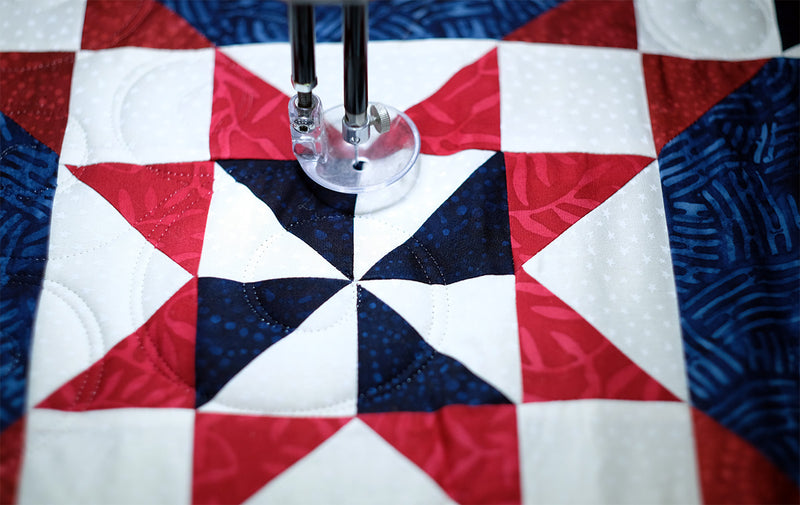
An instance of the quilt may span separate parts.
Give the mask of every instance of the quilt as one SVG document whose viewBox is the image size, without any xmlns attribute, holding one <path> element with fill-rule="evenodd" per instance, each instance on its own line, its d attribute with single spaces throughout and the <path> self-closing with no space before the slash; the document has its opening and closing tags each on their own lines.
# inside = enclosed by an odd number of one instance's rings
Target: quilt
<svg viewBox="0 0 800 505">
<path fill-rule="evenodd" d="M 318 504 L 795 503 L 800 502 L 800 137 L 798 2 L 761 0 L 377 0 L 370 2 L 369 97 L 407 112 L 423 138 L 415 184 L 395 202 L 380 191 L 356 196 L 323 191 L 306 178 L 292 154 L 286 106 L 292 91 L 285 3 L 265 0 L 0 0 L 0 185 L 0 503 Z M 320 4 L 316 7 L 318 94 L 327 108 L 342 103 L 341 8 Z"/>
</svg>

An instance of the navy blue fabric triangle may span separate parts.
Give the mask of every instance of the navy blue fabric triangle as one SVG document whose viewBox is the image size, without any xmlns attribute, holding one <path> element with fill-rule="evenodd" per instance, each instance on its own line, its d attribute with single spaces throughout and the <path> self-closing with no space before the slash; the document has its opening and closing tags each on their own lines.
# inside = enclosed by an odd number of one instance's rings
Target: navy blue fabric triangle
<svg viewBox="0 0 800 505">
<path fill-rule="evenodd" d="M 405 279 L 434 284 L 445 284 L 489 274 L 501 275 L 514 273 L 510 238 L 504 157 L 502 153 L 497 153 L 473 173 L 430 217 L 411 238 L 384 257 L 366 273 L 363 279 Z"/>
<path fill-rule="evenodd" d="M 0 156 L 0 177 L 2 181 L 2 197 L 0 201 L 0 308 L 0 418 L 0 432 L 24 415 L 25 395 L 34 316 L 43 280 L 48 250 L 51 210 L 56 184 L 59 157 L 55 152 L 37 140 L 11 119 L 0 112 L 0 138 L 3 152 Z"/>
<path fill-rule="evenodd" d="M 344 286 L 348 282 L 341 280 L 313 278 L 276 279 L 251 283 L 245 283 L 224 279 L 201 277 L 198 281 L 198 310 L 196 352 L 196 402 L 198 407 L 208 401 L 235 375 L 262 352 L 296 329 L 305 319 Z"/>
<path fill-rule="evenodd" d="M 307 243 L 348 278 L 353 278 L 353 218 L 356 196 L 337 193 L 320 187 L 311 181 L 300 168 L 296 161 L 253 160 L 228 160 L 217 163 L 235 179 L 248 187 L 253 193 L 270 207 L 283 227 Z"/>
<path fill-rule="evenodd" d="M 465 404 L 470 405 L 511 403 L 504 395 L 473 373 L 458 361 L 437 351 L 424 340 L 409 323 L 381 300 L 364 288 L 358 287 L 358 413 L 401 411 L 433 411 L 450 404 Z"/>
<path fill-rule="evenodd" d="M 800 385 L 798 336 L 800 332 L 800 283 L 796 282 L 800 265 L 800 172 L 797 165 L 800 158 L 800 60 L 777 58 L 769 61 L 750 81 L 726 97 L 664 147 L 658 157 L 680 311 L 691 403 L 754 445 L 800 484 Z M 726 142 L 720 142 L 719 132 L 726 132 Z"/>
<path fill-rule="evenodd" d="M 459 38 L 500 39 L 566 0 L 542 0 L 513 2 L 492 0 L 449 0 L 445 2 L 434 2 L 430 0 L 374 0 L 369 3 L 369 34 L 371 40 L 403 40 L 433 38 Z M 158 0 L 179 14 L 216 45 L 288 41 L 287 10 L 285 2 L 257 0 Z M 341 9 L 336 5 L 316 5 L 315 9 L 316 17 L 316 37 L 318 42 L 340 42 L 342 34 Z"/>
</svg>

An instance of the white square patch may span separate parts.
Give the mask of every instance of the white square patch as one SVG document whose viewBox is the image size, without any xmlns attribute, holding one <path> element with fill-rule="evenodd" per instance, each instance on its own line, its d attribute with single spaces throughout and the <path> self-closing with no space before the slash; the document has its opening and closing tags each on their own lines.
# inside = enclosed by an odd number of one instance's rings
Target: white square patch
<svg viewBox="0 0 800 505">
<path fill-rule="evenodd" d="M 24 459 L 26 463 L 22 474 L 19 504 L 61 503 L 102 504 L 175 504 L 190 503 L 191 484 L 194 411 L 189 409 L 115 409 L 76 413 L 37 409 L 28 416 Z"/>
<path fill-rule="evenodd" d="M 503 42 L 499 49 L 502 150 L 508 152 L 583 152 L 607 154 L 633 154 L 655 156 L 640 55 L 635 51 L 619 49 L 561 46 L 512 42 Z"/>
<path fill-rule="evenodd" d="M 71 92 L 69 117 L 62 149 L 62 164 L 84 165 L 102 162 L 121 162 L 138 164 L 201 161 L 210 159 L 209 143 L 214 71 L 214 49 L 207 49 L 178 51 L 137 48 L 123 48 L 97 51 L 77 52 Z"/>
<path fill-rule="evenodd" d="M 0 0 L 0 51 L 77 51 L 81 46 L 86 0 Z"/>
<path fill-rule="evenodd" d="M 690 411 L 688 404 L 676 402 L 642 402 L 590 400 L 584 401 L 534 403 L 518 406 L 518 417 L 523 503 L 529 504 L 540 503 L 557 504 L 564 503 L 587 504 L 593 503 L 636 504 L 674 503 L 691 504 L 700 502 Z"/>
</svg>

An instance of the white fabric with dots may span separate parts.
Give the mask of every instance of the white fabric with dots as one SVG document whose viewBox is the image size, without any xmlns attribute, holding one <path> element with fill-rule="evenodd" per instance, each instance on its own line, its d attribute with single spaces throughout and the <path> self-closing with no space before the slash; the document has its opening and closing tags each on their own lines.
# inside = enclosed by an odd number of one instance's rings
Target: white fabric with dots
<svg viewBox="0 0 800 505">
<path fill-rule="evenodd" d="M 499 49 L 500 86 L 501 90 L 501 134 L 502 150 L 509 152 L 583 152 L 607 154 L 634 154 L 655 156 L 640 56 L 637 51 L 618 49 L 563 46 L 514 42 L 503 42 Z"/>
<path fill-rule="evenodd" d="M 124 48 L 100 51 L 81 51 L 76 56 L 68 119 L 60 160 L 66 164 L 85 165 L 103 162 L 122 162 L 139 164 L 198 161 L 210 159 L 209 142 L 213 86 L 214 50 L 208 49 L 175 51 L 137 48 Z"/>
<path fill-rule="evenodd" d="M 582 401 L 532 403 L 519 406 L 517 410 L 520 444 L 522 494 L 524 504 L 582 504 L 603 503 L 618 504 L 671 503 L 689 505 L 701 502 L 697 474 L 690 407 L 685 403 L 586 400 Z"/>
<path fill-rule="evenodd" d="M 81 46 L 86 0 L 0 0 L 0 51 L 77 51 Z"/>
<path fill-rule="evenodd" d="M 36 408 L 27 418 L 25 464 L 22 472 L 19 499 L 20 504 L 66 503 L 107 505 L 178 504 L 191 502 L 192 458 L 186 456 L 192 453 L 195 412 L 191 409 L 112 409 L 82 412 L 66 412 Z"/>
</svg>

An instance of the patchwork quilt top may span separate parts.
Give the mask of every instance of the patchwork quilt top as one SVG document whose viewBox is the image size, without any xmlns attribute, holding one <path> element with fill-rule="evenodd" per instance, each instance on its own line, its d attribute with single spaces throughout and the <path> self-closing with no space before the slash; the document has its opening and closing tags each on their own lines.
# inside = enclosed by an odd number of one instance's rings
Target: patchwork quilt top
<svg viewBox="0 0 800 505">
<path fill-rule="evenodd" d="M 403 110 L 420 129 L 422 145 L 415 185 L 399 202 L 379 191 L 355 196 L 324 191 L 308 180 L 292 155 L 286 106 L 292 91 L 285 3 L 248 0 L 1 0 L 0 5 L 0 184 L 0 503 L 640 503 L 797 502 L 800 498 L 800 199 L 797 1 L 541 0 L 377 0 L 370 3 L 369 98 Z M 317 6 L 317 93 L 328 108 L 343 101 L 340 8 Z"/>
</svg>

